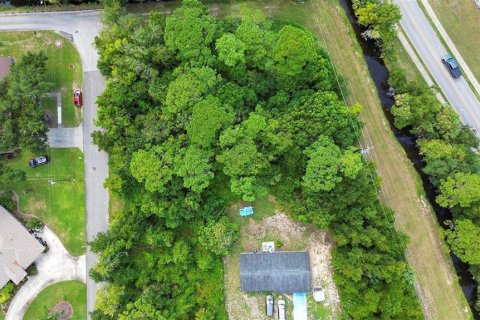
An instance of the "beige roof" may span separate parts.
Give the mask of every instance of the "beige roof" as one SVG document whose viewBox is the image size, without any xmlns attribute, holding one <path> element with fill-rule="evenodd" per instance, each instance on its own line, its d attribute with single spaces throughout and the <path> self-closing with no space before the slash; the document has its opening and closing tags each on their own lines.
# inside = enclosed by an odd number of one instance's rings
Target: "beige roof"
<svg viewBox="0 0 480 320">
<path fill-rule="evenodd" d="M 0 55 L 0 80 L 3 80 L 10 72 L 10 68 L 13 63 L 13 59 L 10 57 L 1 57 Z"/>
<path fill-rule="evenodd" d="M 23 225 L 10 214 L 7 210 L 0 206 L 0 289 L 10 280 L 17 284 L 27 275 L 24 270 L 28 268 L 37 257 L 44 251 L 44 247 L 33 237 Z"/>
</svg>

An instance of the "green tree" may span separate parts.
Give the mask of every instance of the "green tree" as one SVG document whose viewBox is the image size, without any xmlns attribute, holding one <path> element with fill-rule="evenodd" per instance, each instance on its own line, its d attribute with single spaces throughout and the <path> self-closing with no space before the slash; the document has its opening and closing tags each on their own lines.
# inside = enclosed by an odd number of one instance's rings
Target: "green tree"
<svg viewBox="0 0 480 320">
<path fill-rule="evenodd" d="M 211 45 L 213 43 L 216 32 L 216 21 L 207 14 L 207 9 L 200 1 L 194 0 L 183 0 L 183 5 L 172 13 L 166 20 L 165 33 L 165 41 L 167 48 L 175 53 L 179 59 L 190 61 L 192 64 L 199 65 L 210 62 L 212 58 Z"/>
<path fill-rule="evenodd" d="M 174 147 L 173 145 L 168 147 L 158 146 L 150 150 L 140 150 L 133 154 L 130 166 L 131 175 L 136 178 L 140 182 L 145 182 L 145 188 L 150 191 L 163 191 L 166 185 L 171 180 L 174 173 L 174 164 L 176 156 Z"/>
<path fill-rule="evenodd" d="M 459 206 L 463 208 L 468 207 L 480 201 L 480 175 L 473 173 L 467 173 L 459 172 L 441 182 L 440 189 L 440 194 L 437 198 L 437 203 L 443 207 L 451 207 Z"/>
<path fill-rule="evenodd" d="M 187 69 L 184 73 L 182 69 L 177 69 L 178 77 L 170 83 L 167 90 L 166 103 L 166 107 L 164 111 L 170 118 L 175 116 L 181 118 L 184 114 L 186 112 L 190 111 L 194 104 L 199 102 L 210 93 L 213 93 L 218 81 L 215 70 L 208 67 L 204 67 L 200 68 L 195 68 Z"/>
<path fill-rule="evenodd" d="M 222 105 L 220 99 L 212 96 L 208 96 L 193 107 L 191 119 L 188 125 L 187 130 L 189 136 L 189 140 L 193 143 L 206 148 L 209 147 L 218 140 L 218 133 L 221 128 L 233 122 L 235 116 L 232 108 L 227 105 Z"/>
<path fill-rule="evenodd" d="M 0 151 L 11 151 L 20 148 L 35 150 L 41 150 L 46 146 L 48 127 L 46 123 L 42 120 L 43 110 L 40 102 L 42 97 L 45 97 L 51 85 L 47 80 L 46 71 L 46 62 L 47 58 L 43 52 L 36 53 L 28 52 L 21 57 L 18 62 L 14 64 L 4 86 L 0 91 L 0 121 Z"/>
<path fill-rule="evenodd" d="M 199 244 L 205 248 L 215 254 L 220 255 L 228 255 L 233 244 L 238 238 L 239 234 L 238 226 L 230 221 L 227 217 L 223 217 L 217 221 L 210 221 L 204 226 L 198 229 L 198 238 Z"/>
<path fill-rule="evenodd" d="M 280 30 L 278 39 L 273 49 L 273 57 L 276 65 L 275 66 L 278 72 L 290 76 L 297 76 L 303 71 L 307 64 L 311 62 L 317 55 L 314 40 L 311 34 L 299 28 L 287 25 Z"/>
<path fill-rule="evenodd" d="M 459 219 L 455 221 L 453 228 L 444 231 L 447 243 L 450 245 L 452 251 L 464 262 L 474 265 L 480 265 L 480 227 L 476 226 L 470 219 Z"/>
<path fill-rule="evenodd" d="M 359 172 L 363 167 L 363 163 L 360 154 L 353 151 L 353 149 L 348 150 L 343 153 L 341 149 L 333 143 L 331 139 L 325 136 L 320 136 L 318 140 L 303 152 L 309 157 L 305 174 L 303 178 L 303 185 L 308 192 L 331 191 L 340 182 L 343 180 L 343 176 L 347 177 L 351 179 L 355 179 Z"/>
<path fill-rule="evenodd" d="M 178 175 L 184 178 L 184 186 L 198 193 L 208 187 L 210 182 L 214 176 L 211 160 L 213 154 L 212 153 L 201 149 L 197 147 L 192 146 L 187 149 L 184 157 L 181 162 L 178 169 Z"/>
<path fill-rule="evenodd" d="M 223 62 L 226 66 L 232 67 L 238 64 L 241 64 L 245 62 L 245 44 L 234 35 L 232 34 L 225 34 L 216 41 L 216 47 L 218 54 L 219 60 Z"/>
</svg>

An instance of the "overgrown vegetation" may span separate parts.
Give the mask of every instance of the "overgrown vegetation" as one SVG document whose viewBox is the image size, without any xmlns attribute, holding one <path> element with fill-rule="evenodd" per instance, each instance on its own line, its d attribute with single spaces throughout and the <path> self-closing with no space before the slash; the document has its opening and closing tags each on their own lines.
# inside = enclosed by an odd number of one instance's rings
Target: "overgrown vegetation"
<svg viewBox="0 0 480 320">
<path fill-rule="evenodd" d="M 389 84 L 396 89 L 395 104 L 391 111 L 395 119 L 395 126 L 400 129 L 406 129 L 417 138 L 416 143 L 424 162 L 423 172 L 428 176 L 430 181 L 438 190 L 436 201 L 441 207 L 448 208 L 452 213 L 452 221 L 447 221 L 444 233 L 446 240 L 454 254 L 471 266 L 470 270 L 476 279 L 480 279 L 480 253 L 478 246 L 478 237 L 480 233 L 480 157 L 478 153 L 479 141 L 470 128 L 463 125 L 458 115 L 450 105 L 443 105 L 436 99 L 434 90 L 428 87 L 424 82 L 408 81 L 395 56 L 391 55 L 384 57 L 390 70 Z M 359 18 L 359 22 L 365 26 L 375 25 L 376 21 L 364 22 L 361 18 L 364 13 L 357 6 L 356 13 Z M 393 53 L 394 42 L 383 41 L 382 49 Z M 374 1 L 380 7 L 384 1 Z M 480 300 L 475 306 L 480 311 Z M 389 22 L 393 28 L 395 20 Z"/>
<path fill-rule="evenodd" d="M 98 297 L 93 319 L 226 319 L 223 298 L 223 274 L 221 257 L 235 238 L 236 228 L 224 218 L 229 203 L 240 199 L 251 201 L 272 193 L 293 210 L 292 215 L 299 220 L 333 231 L 337 245 L 333 259 L 345 317 L 357 319 L 381 318 L 418 319 L 422 317 L 413 288 L 413 277 L 403 257 L 406 239 L 394 230 L 392 212 L 379 203 L 377 191 L 379 184 L 373 165 L 365 162 L 355 146 L 361 125 L 356 117 L 361 108 L 357 105 L 348 108 L 338 97 L 343 81 L 337 81 L 327 55 L 308 30 L 284 22 L 267 19 L 257 11 L 244 10 L 241 19 L 216 20 L 209 16 L 205 7 L 195 0 L 187 0 L 168 17 L 153 13 L 147 19 L 125 14 L 115 2 L 104 13 L 105 28 L 96 42 L 100 55 L 99 68 L 108 79 L 104 93 L 99 97 L 98 124 L 106 130 L 94 133 L 95 142 L 109 153 L 112 173 L 106 182 L 107 187 L 127 200 L 125 210 L 114 219 L 107 233 L 99 235 L 91 245 L 101 260 L 90 273 L 95 280 L 109 282 Z"/>
<path fill-rule="evenodd" d="M 46 147 L 48 126 L 42 119 L 43 113 L 40 102 L 41 98 L 45 96 L 51 86 L 48 82 L 46 76 L 46 57 L 43 52 L 37 53 L 28 52 L 16 63 L 12 65 L 11 72 L 4 81 L 0 81 L 0 152 L 12 151 L 22 148 L 27 148 L 35 150 L 40 150 Z"/>
</svg>

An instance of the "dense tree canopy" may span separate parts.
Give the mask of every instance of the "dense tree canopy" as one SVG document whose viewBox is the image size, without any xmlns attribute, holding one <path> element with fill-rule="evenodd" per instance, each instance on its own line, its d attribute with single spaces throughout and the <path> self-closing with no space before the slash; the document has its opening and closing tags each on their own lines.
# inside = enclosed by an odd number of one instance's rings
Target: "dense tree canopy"
<svg viewBox="0 0 480 320">
<path fill-rule="evenodd" d="M 32 53 L 28 52 L 12 66 L 11 72 L 5 80 L 0 82 L 0 152 L 5 151 L 12 151 L 21 148 L 26 148 L 36 150 L 46 147 L 48 126 L 43 120 L 43 109 L 41 106 L 41 98 L 46 96 L 50 85 L 47 80 L 46 71 L 46 57 L 42 52 L 38 53 Z"/>
<path fill-rule="evenodd" d="M 217 20 L 209 16 L 205 6 L 194 0 L 187 0 L 167 18 L 153 13 L 145 20 L 122 13 L 118 6 L 107 8 L 104 15 L 107 26 L 96 41 L 100 57 L 99 67 L 107 79 L 105 91 L 100 97 L 97 124 L 105 129 L 95 133 L 94 138 L 99 146 L 109 152 L 112 172 L 105 185 L 127 202 L 124 210 L 113 221 L 108 232 L 100 235 L 90 246 L 101 258 L 91 273 L 95 280 L 107 282 L 97 301 L 93 319 L 227 319 L 223 298 L 223 267 L 221 257 L 227 253 L 238 236 L 238 228 L 226 215 L 228 205 L 239 200 L 251 201 L 271 193 L 291 207 L 293 217 L 332 231 L 335 236 L 334 266 L 346 318 L 419 319 L 421 315 L 403 254 L 405 239 L 394 231 L 392 213 L 381 205 L 377 197 L 378 181 L 372 178 L 373 166 L 365 162 L 355 145 L 360 124 L 356 117 L 359 111 L 359 105 L 347 106 L 338 98 L 340 89 L 328 57 L 308 30 L 284 22 L 267 19 L 256 11 L 244 12 L 242 18 Z"/>
</svg>

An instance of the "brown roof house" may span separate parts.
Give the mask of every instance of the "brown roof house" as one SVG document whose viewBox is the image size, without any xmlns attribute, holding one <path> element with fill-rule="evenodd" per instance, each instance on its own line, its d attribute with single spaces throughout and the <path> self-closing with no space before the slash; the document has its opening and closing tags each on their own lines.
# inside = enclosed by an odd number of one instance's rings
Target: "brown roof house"
<svg viewBox="0 0 480 320">
<path fill-rule="evenodd" d="M 5 79 L 4 78 L 10 73 L 10 68 L 13 63 L 13 59 L 10 57 L 1 57 L 0 55 L 0 81 Z"/>
<path fill-rule="evenodd" d="M 23 280 L 27 274 L 25 271 L 32 263 L 45 249 L 28 231 L 25 227 L 4 208 L 0 205 L 0 289 L 4 287 L 10 280 L 16 284 Z"/>
</svg>

